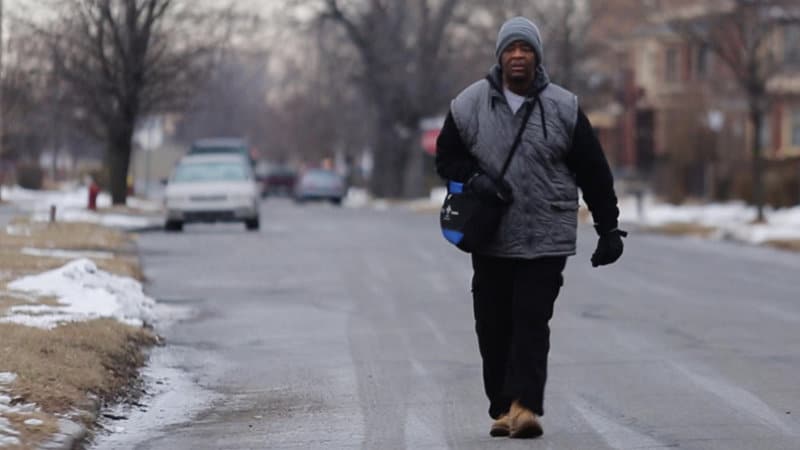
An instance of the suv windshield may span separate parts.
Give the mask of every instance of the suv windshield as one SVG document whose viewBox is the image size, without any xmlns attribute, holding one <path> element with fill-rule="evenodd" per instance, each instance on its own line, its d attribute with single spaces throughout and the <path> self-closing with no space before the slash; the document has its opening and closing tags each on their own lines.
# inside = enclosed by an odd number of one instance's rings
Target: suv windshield
<svg viewBox="0 0 800 450">
<path fill-rule="evenodd" d="M 179 165 L 176 169 L 173 179 L 176 182 L 191 182 L 214 181 L 241 181 L 249 179 L 249 172 L 243 164 L 224 162 L 222 163 L 187 163 Z"/>
</svg>

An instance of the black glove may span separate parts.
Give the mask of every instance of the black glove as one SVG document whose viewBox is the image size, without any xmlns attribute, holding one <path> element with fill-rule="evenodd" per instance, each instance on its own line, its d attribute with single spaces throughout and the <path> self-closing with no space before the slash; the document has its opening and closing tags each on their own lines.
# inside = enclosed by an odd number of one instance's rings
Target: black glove
<svg viewBox="0 0 800 450">
<path fill-rule="evenodd" d="M 466 185 L 467 189 L 473 192 L 480 197 L 488 201 L 500 204 L 510 204 L 512 201 L 511 190 L 506 184 L 499 185 L 487 175 L 479 172 L 475 174 L 467 181 Z"/>
<path fill-rule="evenodd" d="M 627 237 L 627 232 L 615 228 L 611 230 L 602 232 L 598 229 L 597 231 L 599 236 L 597 247 L 591 258 L 591 262 L 593 267 L 611 264 L 617 261 L 623 252 L 623 244 L 622 237 Z"/>
</svg>

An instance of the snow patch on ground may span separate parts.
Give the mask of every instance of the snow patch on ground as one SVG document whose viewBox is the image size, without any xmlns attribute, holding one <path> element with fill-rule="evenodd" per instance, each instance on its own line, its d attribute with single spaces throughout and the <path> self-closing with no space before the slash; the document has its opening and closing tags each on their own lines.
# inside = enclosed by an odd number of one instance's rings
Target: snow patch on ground
<svg viewBox="0 0 800 450">
<path fill-rule="evenodd" d="M 127 197 L 126 202 L 127 206 L 138 209 L 142 211 L 157 213 L 162 211 L 163 207 L 163 201 L 158 201 L 136 197 Z"/>
<path fill-rule="evenodd" d="M 88 187 L 84 186 L 66 186 L 62 189 L 49 191 L 45 190 L 31 190 L 22 188 L 18 186 L 11 187 L 2 187 L 2 198 L 7 201 L 17 204 L 20 208 L 30 211 L 49 211 L 51 205 L 56 205 L 58 209 L 86 209 L 88 201 Z M 112 206 L 111 197 L 106 193 L 101 193 L 97 199 L 97 206 L 101 208 Z"/>
<path fill-rule="evenodd" d="M 438 187 L 432 189 L 429 196 L 429 200 L 432 204 L 441 206 L 443 203 L 448 193 L 447 188 L 445 187 Z"/>
<path fill-rule="evenodd" d="M 11 225 L 7 225 L 6 229 L 6 233 L 10 235 L 17 236 L 31 236 L 31 229 L 27 226 Z"/>
<path fill-rule="evenodd" d="M 153 312 L 155 301 L 143 293 L 142 284 L 131 278 L 114 275 L 98 269 L 92 261 L 87 259 L 78 259 L 54 270 L 35 275 L 23 277 L 8 284 L 8 289 L 44 296 L 57 297 L 59 306 L 37 305 L 25 305 L 12 307 L 8 316 L 0 318 L 0 322 L 16 323 L 48 329 L 64 322 L 89 320 L 99 318 L 113 318 L 125 323 L 140 327 L 146 322 L 153 323 L 155 316 Z"/>
<path fill-rule="evenodd" d="M 132 230 L 163 226 L 164 222 L 164 218 L 147 216 L 106 213 L 98 213 L 83 209 L 73 209 L 57 208 L 56 217 L 56 221 L 65 222 L 86 222 L 119 229 Z M 34 212 L 31 219 L 38 222 L 46 222 L 50 220 L 50 214 L 48 209 L 48 212 Z"/>
<path fill-rule="evenodd" d="M 360 188 L 349 188 L 346 196 L 343 201 L 343 206 L 350 208 L 362 208 L 367 206 L 370 201 L 370 197 L 366 189 Z"/>
<path fill-rule="evenodd" d="M 715 203 L 691 205 L 675 205 L 660 203 L 650 196 L 643 198 L 641 205 L 641 210 L 636 198 L 631 196 L 621 199 L 619 203 L 621 222 L 649 226 L 656 226 L 675 223 L 688 223 L 717 228 L 720 236 L 755 244 L 760 244 L 770 240 L 784 239 L 789 240 L 800 239 L 800 205 L 792 208 L 777 209 L 765 208 L 766 224 L 752 224 L 756 216 L 755 208 L 742 202 Z"/>
<path fill-rule="evenodd" d="M 169 349 L 159 348 L 152 352 L 148 366 L 144 368 L 142 376 L 147 386 L 146 398 L 140 401 L 148 406 L 134 409 L 130 406 L 119 405 L 110 410 L 111 415 L 125 417 L 123 420 L 101 422 L 101 425 L 107 432 L 98 434 L 91 447 L 99 449 L 110 448 L 126 448 L 133 442 L 139 442 L 159 434 L 167 427 L 188 422 L 198 413 L 211 407 L 221 396 L 205 389 L 192 380 L 188 373 L 178 367 L 178 360 Z"/>
<path fill-rule="evenodd" d="M 94 251 L 80 251 L 57 249 L 45 249 L 26 247 L 21 250 L 22 254 L 63 259 L 76 259 L 85 258 L 106 259 L 110 259 L 114 257 L 114 254 L 110 252 Z"/>
<path fill-rule="evenodd" d="M 20 445 L 20 441 L 15 437 L 11 436 L 4 436 L 0 433 L 0 447 L 7 447 Z"/>
<path fill-rule="evenodd" d="M 30 212 L 33 221 L 50 221 L 50 206 L 56 206 L 56 220 L 66 222 L 86 222 L 128 230 L 133 230 L 164 226 L 164 216 L 160 214 L 161 206 L 158 202 L 131 197 L 127 198 L 127 206 L 138 209 L 149 214 L 98 213 L 87 209 L 88 199 L 88 188 L 84 186 L 66 186 L 63 190 L 53 191 L 37 191 L 15 187 L 2 187 L 2 198 L 15 204 L 24 211 Z M 101 193 L 97 199 L 98 209 L 112 206 L 111 197 L 106 193 Z M 20 232 L 16 228 L 12 228 L 16 232 Z"/>
</svg>

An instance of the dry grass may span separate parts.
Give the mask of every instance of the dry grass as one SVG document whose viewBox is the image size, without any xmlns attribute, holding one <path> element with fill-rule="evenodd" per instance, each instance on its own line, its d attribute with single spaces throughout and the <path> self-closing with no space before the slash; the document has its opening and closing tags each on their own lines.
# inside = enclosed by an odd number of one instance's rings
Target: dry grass
<svg viewBox="0 0 800 450">
<path fill-rule="evenodd" d="M 653 232 L 674 236 L 689 236 L 710 237 L 716 230 L 716 228 L 693 223 L 676 223 L 678 222 L 655 226 L 647 226 L 642 228 L 642 231 Z"/>
<path fill-rule="evenodd" d="M 53 224 L 17 219 L 10 224 L 19 232 L 25 231 L 25 234 L 10 234 L 6 232 L 0 233 L 0 248 L 18 248 L 29 247 L 95 251 L 100 250 L 120 252 L 132 251 L 133 238 L 124 232 L 89 223 L 80 223 L 58 222 Z"/>
<path fill-rule="evenodd" d="M 26 255 L 0 247 L 0 283 L 0 288 L 5 288 L 6 283 L 23 276 L 55 269 L 64 265 L 68 260 L 60 258 Z M 139 265 L 136 255 L 128 254 L 117 256 L 111 259 L 91 258 L 97 265 L 101 269 L 118 275 L 130 277 L 141 281 L 144 277 Z"/>
<path fill-rule="evenodd" d="M 410 210 L 417 213 L 428 214 L 439 213 L 441 209 L 441 205 L 435 204 L 418 204 L 410 206 Z"/>
<path fill-rule="evenodd" d="M 113 253 L 114 257 L 110 259 L 100 258 L 90 258 L 103 270 L 120 275 L 142 280 L 143 276 L 139 266 L 138 257 L 134 251 L 134 238 L 124 232 L 88 223 L 60 223 L 52 224 L 32 222 L 25 220 L 17 219 L 12 222 L 16 234 L 10 234 L 5 230 L 0 231 L 0 286 L 22 276 L 54 269 L 63 266 L 67 261 L 61 258 L 27 255 L 21 253 L 22 248 L 29 247 L 43 249 L 58 249 L 76 251 L 104 251 Z"/>
<path fill-rule="evenodd" d="M 767 242 L 764 244 L 774 248 L 790 251 L 800 252 L 800 240 L 772 240 Z"/>
<path fill-rule="evenodd" d="M 94 321 L 70 323 L 48 330 L 14 324 L 0 324 L 0 359 L 3 363 L 3 370 L 18 374 L 11 391 L 27 403 L 37 403 L 45 412 L 55 413 L 64 412 L 74 407 L 85 405 L 88 393 L 92 393 L 103 399 L 111 399 L 127 387 L 145 361 L 145 354 L 141 348 L 155 344 L 156 338 L 150 331 L 126 325 L 111 319 L 99 319 Z"/>
</svg>

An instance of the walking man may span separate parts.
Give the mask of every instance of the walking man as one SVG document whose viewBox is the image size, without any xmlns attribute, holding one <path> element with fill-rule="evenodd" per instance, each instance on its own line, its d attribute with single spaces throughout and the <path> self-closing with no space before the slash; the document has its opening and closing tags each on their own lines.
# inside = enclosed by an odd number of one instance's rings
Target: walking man
<svg viewBox="0 0 800 450">
<path fill-rule="evenodd" d="M 538 28 L 526 18 L 516 17 L 503 24 L 498 35 L 495 54 L 498 61 L 486 78 L 469 86 L 454 99 L 437 143 L 436 167 L 439 175 L 448 180 L 465 183 L 465 188 L 487 198 L 508 205 L 495 237 L 472 254 L 473 275 L 472 288 L 477 337 L 483 364 L 484 387 L 490 403 L 489 414 L 495 420 L 490 429 L 490 435 L 527 438 L 540 436 L 549 346 L 549 325 L 555 300 L 563 283 L 562 273 L 568 256 L 575 254 L 579 187 L 592 214 L 599 240 L 591 261 L 594 267 L 614 263 L 622 255 L 625 232 L 618 229 L 618 210 L 612 175 L 600 145 L 574 94 L 550 82 L 543 63 L 543 48 Z M 521 129 L 521 141 L 503 179 L 497 179 L 513 142 Z"/>
</svg>

